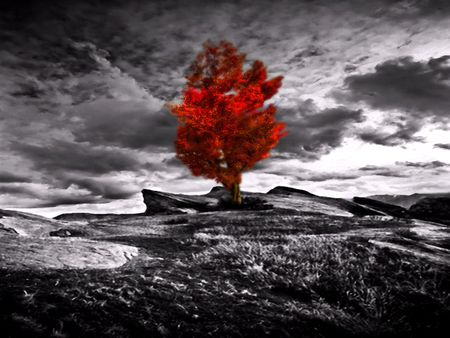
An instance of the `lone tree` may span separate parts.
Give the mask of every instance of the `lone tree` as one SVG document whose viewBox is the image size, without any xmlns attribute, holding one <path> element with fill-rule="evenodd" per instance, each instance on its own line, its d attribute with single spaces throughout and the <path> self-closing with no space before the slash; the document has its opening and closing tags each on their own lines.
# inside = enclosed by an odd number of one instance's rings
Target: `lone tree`
<svg viewBox="0 0 450 338">
<path fill-rule="evenodd" d="M 264 102 L 274 96 L 281 85 L 282 76 L 268 79 L 265 65 L 259 60 L 254 61 L 248 70 L 243 70 L 245 54 L 239 52 L 233 44 L 227 41 L 222 41 L 216 45 L 207 41 L 187 72 L 186 78 L 187 82 L 183 92 L 183 101 L 179 104 L 170 104 L 169 108 L 179 121 L 176 141 L 175 141 L 177 156 L 191 171 L 193 175 L 214 179 L 231 192 L 233 205 L 240 205 L 242 201 L 240 187 L 243 172 L 250 169 L 259 161 L 268 157 L 271 149 L 275 147 L 281 137 L 285 136 L 284 124 L 276 121 L 275 117 L 276 109 L 274 105 L 264 106 Z"/>
</svg>

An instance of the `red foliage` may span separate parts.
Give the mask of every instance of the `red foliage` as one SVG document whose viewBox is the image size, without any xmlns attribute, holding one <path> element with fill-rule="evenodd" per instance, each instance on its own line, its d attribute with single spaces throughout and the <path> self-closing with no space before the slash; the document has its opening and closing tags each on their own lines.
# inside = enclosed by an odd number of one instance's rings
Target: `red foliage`
<svg viewBox="0 0 450 338">
<path fill-rule="evenodd" d="M 187 83 L 183 93 L 183 103 L 168 105 L 180 122 L 176 143 L 177 157 L 188 166 L 194 175 L 214 179 L 231 191 L 233 185 L 240 184 L 242 173 L 254 166 L 256 162 L 268 157 L 271 149 L 276 146 L 280 138 L 285 135 L 284 124 L 275 120 L 276 108 L 272 105 L 264 106 L 264 102 L 274 96 L 281 85 L 282 77 L 280 76 L 268 80 L 266 67 L 260 60 L 254 61 L 250 69 L 243 71 L 245 54 L 241 54 L 230 42 L 222 41 L 217 45 L 207 42 L 192 64 L 186 77 Z"/>
</svg>

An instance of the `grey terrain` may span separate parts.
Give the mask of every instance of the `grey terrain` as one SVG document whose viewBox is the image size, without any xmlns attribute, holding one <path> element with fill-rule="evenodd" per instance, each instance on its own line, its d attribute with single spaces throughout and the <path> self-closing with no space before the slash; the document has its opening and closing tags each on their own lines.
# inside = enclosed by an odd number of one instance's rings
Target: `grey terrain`
<svg viewBox="0 0 450 338">
<path fill-rule="evenodd" d="M 445 328 L 444 317 L 449 314 L 449 277 L 450 261 L 449 200 L 445 197 L 427 197 L 417 200 L 408 208 L 369 198 L 342 199 L 317 196 L 302 190 L 279 186 L 266 193 L 243 193 L 245 203 L 239 208 L 230 205 L 227 191 L 216 186 L 208 194 L 195 196 L 142 190 L 146 211 L 142 214 L 63 214 L 51 219 L 25 213 L 5 210 L 0 210 L 0 299 L 11 310 L 0 310 L 0 322 L 10 337 L 29 335 L 38 337 L 61 336 L 67 337 L 88 336 L 120 337 L 153 336 L 205 337 L 213 335 L 223 336 L 312 337 L 363 337 L 407 335 L 417 338 L 427 334 L 439 335 Z"/>
</svg>

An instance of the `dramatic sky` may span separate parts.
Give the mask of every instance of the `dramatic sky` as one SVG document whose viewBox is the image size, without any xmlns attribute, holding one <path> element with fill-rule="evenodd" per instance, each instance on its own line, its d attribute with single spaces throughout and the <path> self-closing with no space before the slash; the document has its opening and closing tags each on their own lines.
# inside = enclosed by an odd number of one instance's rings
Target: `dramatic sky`
<svg viewBox="0 0 450 338">
<path fill-rule="evenodd" d="M 270 76 L 284 75 L 283 87 L 272 100 L 278 108 L 277 118 L 286 123 L 289 134 L 272 153 L 272 157 L 244 175 L 242 189 L 250 191 L 265 191 L 277 185 L 288 185 L 324 195 L 340 197 L 361 196 L 382 193 L 401 194 L 450 191 L 450 0 L 350 0 L 344 1 L 320 0 L 134 1 L 22 1 L 0 4 L 0 208 L 20 209 L 51 216 L 64 212 L 139 212 L 144 210 L 140 190 L 144 188 L 184 193 L 204 193 L 215 185 L 214 181 L 194 178 L 175 157 L 173 144 L 177 123 L 164 106 L 166 102 L 179 100 L 187 68 L 206 40 L 230 40 L 251 60 L 260 59 L 268 66 Z"/>
</svg>

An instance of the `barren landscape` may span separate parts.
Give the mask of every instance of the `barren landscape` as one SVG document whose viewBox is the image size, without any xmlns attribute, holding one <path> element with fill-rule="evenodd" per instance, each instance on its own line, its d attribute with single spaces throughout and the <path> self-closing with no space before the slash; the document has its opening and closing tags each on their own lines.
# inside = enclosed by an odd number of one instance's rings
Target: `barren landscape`
<svg viewBox="0 0 450 338">
<path fill-rule="evenodd" d="M 395 217 L 380 209 L 369 208 L 347 200 L 318 197 L 301 190 L 279 187 L 266 194 L 247 193 L 242 208 L 234 209 L 227 204 L 227 191 L 218 187 L 203 196 L 178 195 L 144 190 L 148 213 L 132 215 L 65 214 L 52 219 L 11 211 L 1 211 L 1 219 L 0 324 L 7 337 L 168 337 L 250 336 L 269 337 L 444 337 L 450 308 L 450 231 L 445 224 L 406 217 Z"/>
</svg>

